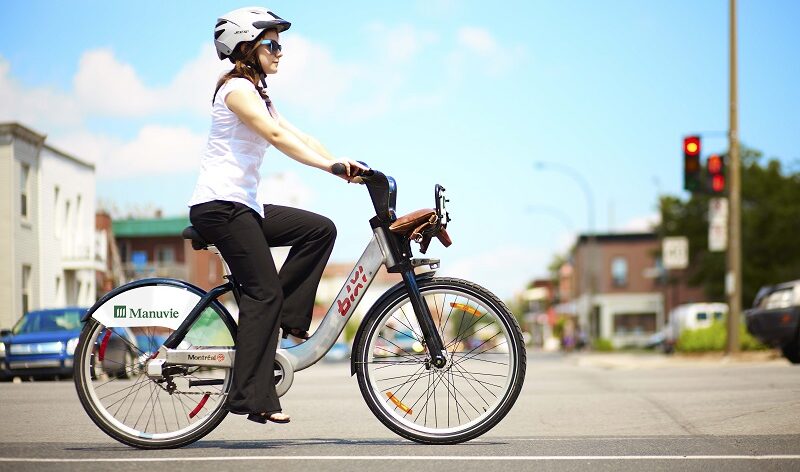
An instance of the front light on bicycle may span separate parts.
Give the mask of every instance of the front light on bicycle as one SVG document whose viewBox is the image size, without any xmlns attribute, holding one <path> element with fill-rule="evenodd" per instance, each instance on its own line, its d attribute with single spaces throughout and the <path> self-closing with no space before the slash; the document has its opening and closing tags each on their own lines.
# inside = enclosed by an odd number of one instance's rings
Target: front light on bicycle
<svg viewBox="0 0 800 472">
<path fill-rule="evenodd" d="M 416 353 L 420 353 L 424 351 L 424 347 L 419 341 L 415 341 L 412 345 L 412 350 Z"/>
<path fill-rule="evenodd" d="M 79 339 L 80 338 L 76 337 L 69 340 L 66 345 L 66 353 L 69 355 L 74 355 Z"/>
</svg>

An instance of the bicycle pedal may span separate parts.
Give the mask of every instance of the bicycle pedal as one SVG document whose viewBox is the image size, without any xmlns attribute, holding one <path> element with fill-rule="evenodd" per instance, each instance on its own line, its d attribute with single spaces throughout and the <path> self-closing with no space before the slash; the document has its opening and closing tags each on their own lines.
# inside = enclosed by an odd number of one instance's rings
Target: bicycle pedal
<svg viewBox="0 0 800 472">
<path fill-rule="evenodd" d="M 412 267 L 429 266 L 430 269 L 435 270 L 440 267 L 440 259 L 430 258 L 412 258 L 411 261 Z"/>
</svg>

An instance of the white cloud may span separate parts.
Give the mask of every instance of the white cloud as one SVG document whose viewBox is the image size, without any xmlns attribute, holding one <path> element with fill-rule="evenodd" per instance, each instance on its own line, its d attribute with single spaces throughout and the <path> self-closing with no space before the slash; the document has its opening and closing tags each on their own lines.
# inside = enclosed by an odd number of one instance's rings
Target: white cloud
<svg viewBox="0 0 800 472">
<path fill-rule="evenodd" d="M 622 226 L 621 230 L 625 232 L 647 232 L 652 231 L 654 227 L 660 223 L 660 213 L 652 213 L 650 214 L 632 218 Z"/>
<path fill-rule="evenodd" d="M 307 207 L 313 198 L 314 194 L 313 190 L 305 184 L 301 178 L 293 172 L 285 172 L 281 173 L 269 174 L 261 178 L 261 183 L 258 190 L 258 202 L 303 208 Z"/>
<path fill-rule="evenodd" d="M 356 85 L 357 78 L 364 73 L 362 67 L 353 63 L 337 61 L 328 48 L 297 35 L 290 36 L 285 39 L 285 54 L 281 61 L 279 73 L 273 77 L 268 78 L 268 85 L 274 88 L 276 101 L 279 107 L 284 104 L 301 108 L 302 110 L 318 117 L 336 115 L 348 109 L 345 97 Z"/>
<path fill-rule="evenodd" d="M 459 44 L 466 47 L 474 52 L 484 56 L 488 56 L 495 53 L 499 49 L 497 42 L 491 34 L 485 29 L 474 27 L 462 27 L 457 34 Z"/>
<path fill-rule="evenodd" d="M 438 41 L 439 37 L 435 33 L 418 29 L 408 24 L 404 24 L 393 26 L 388 26 L 382 23 L 372 23 L 367 29 L 371 36 L 370 43 L 375 46 L 382 61 L 394 63 L 407 62 L 426 47 Z"/>
<path fill-rule="evenodd" d="M 142 116 L 156 111 L 161 105 L 158 90 L 154 89 L 149 89 L 144 85 L 131 65 L 122 63 L 117 60 L 111 50 L 107 49 L 87 51 L 82 55 L 74 81 L 74 92 L 85 113 L 94 115 L 127 117 Z"/>
<path fill-rule="evenodd" d="M 55 126 L 74 126 L 82 122 L 82 115 L 76 99 L 51 87 L 25 87 L 12 77 L 10 64 L 0 56 L 0 117 L 0 121 L 18 121 L 29 126 L 35 126 L 37 131 L 46 133 L 49 128 Z"/>
<path fill-rule="evenodd" d="M 451 56 L 449 60 L 452 67 L 459 71 L 468 67 L 482 72 L 487 75 L 495 77 L 503 76 L 514 67 L 525 55 L 524 47 L 517 45 L 505 45 L 500 43 L 488 30 L 477 27 L 466 26 L 459 29 L 457 33 L 457 43 L 459 47 Z"/>
<path fill-rule="evenodd" d="M 64 150 L 95 162 L 98 178 L 107 178 L 130 177 L 144 175 L 179 173 L 196 170 L 206 142 L 206 135 L 194 133 L 186 127 L 169 127 L 153 125 L 147 125 L 140 129 L 136 137 L 130 141 L 125 141 L 84 131 L 59 137 L 55 139 Z"/>
<path fill-rule="evenodd" d="M 466 258 L 450 262 L 441 269 L 441 274 L 470 280 L 483 286 L 495 293 L 502 299 L 507 299 L 524 288 L 526 284 L 534 278 L 546 275 L 548 265 L 552 258 L 552 254 L 544 249 L 515 245 L 500 247 Z"/>
<path fill-rule="evenodd" d="M 218 78 L 225 72 L 231 69 L 232 65 L 229 61 L 219 61 L 213 44 L 206 44 L 200 50 L 197 56 L 182 67 L 166 90 L 164 99 L 175 109 L 183 109 L 203 114 L 207 114 L 210 110 L 212 97 Z"/>
</svg>

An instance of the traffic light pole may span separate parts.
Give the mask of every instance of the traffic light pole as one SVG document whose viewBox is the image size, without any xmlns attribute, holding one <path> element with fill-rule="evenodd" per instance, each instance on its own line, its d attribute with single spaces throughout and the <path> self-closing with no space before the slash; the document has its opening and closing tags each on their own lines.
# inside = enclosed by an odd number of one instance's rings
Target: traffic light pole
<svg viewBox="0 0 800 472">
<path fill-rule="evenodd" d="M 729 106 L 729 154 L 730 160 L 729 167 L 730 171 L 729 218 L 729 243 L 727 256 L 728 268 L 725 283 L 729 304 L 729 313 L 727 321 L 727 334 L 726 354 L 732 354 L 739 351 L 739 323 L 741 314 L 742 273 L 741 258 L 741 166 L 739 153 L 738 132 L 737 87 L 737 71 L 736 0 L 729 0 L 730 42 L 729 50 L 730 56 L 729 60 L 730 76 L 729 91 L 730 95 Z"/>
</svg>

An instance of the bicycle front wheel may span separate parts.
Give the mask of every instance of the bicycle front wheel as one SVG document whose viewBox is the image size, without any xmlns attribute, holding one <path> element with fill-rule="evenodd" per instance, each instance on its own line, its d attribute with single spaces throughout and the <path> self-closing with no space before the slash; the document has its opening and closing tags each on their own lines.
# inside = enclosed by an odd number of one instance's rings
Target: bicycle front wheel
<svg viewBox="0 0 800 472">
<path fill-rule="evenodd" d="M 223 420 L 227 412 L 223 406 L 231 381 L 231 369 L 189 366 L 173 366 L 160 378 L 149 378 L 143 368 L 148 360 L 155 354 L 173 330 L 159 326 L 139 326 L 131 328 L 109 328 L 91 318 L 82 331 L 75 354 L 75 380 L 79 399 L 94 423 L 115 440 L 138 448 L 153 449 L 181 447 L 197 440 L 209 433 Z M 201 314 L 177 349 L 234 346 L 235 333 L 223 320 L 219 308 L 212 305 Z"/>
<path fill-rule="evenodd" d="M 401 436 L 421 443 L 436 444 L 454 444 L 473 439 L 490 430 L 510 411 L 522 387 L 526 368 L 526 354 L 520 328 L 507 307 L 489 291 L 473 283 L 453 278 L 431 278 L 418 281 L 420 291 L 431 313 L 447 351 L 447 364 L 441 369 L 431 364 L 422 333 L 406 292 L 401 289 L 367 313 L 355 353 L 356 373 L 363 397 L 376 417 L 390 429 Z"/>
</svg>

